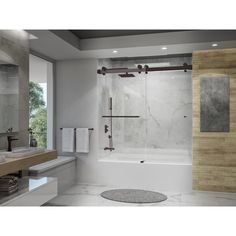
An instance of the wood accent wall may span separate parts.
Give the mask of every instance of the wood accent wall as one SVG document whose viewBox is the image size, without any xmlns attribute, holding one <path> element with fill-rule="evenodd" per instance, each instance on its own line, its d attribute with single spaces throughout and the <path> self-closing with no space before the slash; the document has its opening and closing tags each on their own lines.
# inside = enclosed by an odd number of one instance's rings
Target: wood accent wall
<svg viewBox="0 0 236 236">
<path fill-rule="evenodd" d="M 192 59 L 193 68 L 192 72 L 193 104 L 193 182 L 193 189 L 196 190 L 217 191 L 232 192 L 236 192 L 236 48 L 234 49 L 220 49 L 214 50 L 194 51 Z M 230 132 L 200 132 L 200 78 L 204 75 L 228 75 L 230 78 Z"/>
</svg>

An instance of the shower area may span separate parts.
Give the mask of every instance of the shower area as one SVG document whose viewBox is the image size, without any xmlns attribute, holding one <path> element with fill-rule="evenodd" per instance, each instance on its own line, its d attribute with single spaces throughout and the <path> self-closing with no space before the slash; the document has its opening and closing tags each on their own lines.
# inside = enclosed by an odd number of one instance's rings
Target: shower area
<svg viewBox="0 0 236 236">
<path fill-rule="evenodd" d="M 181 56 L 177 57 L 153 58 L 129 59 L 113 59 L 99 60 L 98 69 L 115 68 L 142 68 L 143 72 L 123 72 L 98 74 L 99 101 L 99 162 L 105 164 L 115 171 L 120 172 L 122 169 L 122 174 L 117 174 L 126 181 L 131 179 L 132 187 L 136 181 L 138 187 L 141 182 L 154 186 L 158 185 L 164 190 L 167 186 L 169 181 L 170 186 L 185 186 L 191 187 L 191 169 L 192 159 L 191 155 L 192 143 L 192 85 L 191 70 L 179 70 L 145 71 L 145 68 L 162 67 L 170 67 L 187 65 L 191 65 L 191 56 Z"/>
</svg>

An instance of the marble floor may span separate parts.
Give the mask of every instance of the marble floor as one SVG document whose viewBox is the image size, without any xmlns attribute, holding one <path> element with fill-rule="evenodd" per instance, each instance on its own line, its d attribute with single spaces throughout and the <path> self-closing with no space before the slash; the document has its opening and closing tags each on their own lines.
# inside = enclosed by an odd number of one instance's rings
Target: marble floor
<svg viewBox="0 0 236 236">
<path fill-rule="evenodd" d="M 193 191 L 189 193 L 184 193 L 162 192 L 162 193 L 166 194 L 168 198 L 167 200 L 159 203 L 149 204 L 137 204 L 125 203 L 117 202 L 105 199 L 100 196 L 101 191 L 102 192 L 110 189 L 114 189 L 114 187 L 108 186 L 99 185 L 83 184 L 78 184 L 73 186 L 66 191 L 59 195 L 55 198 L 43 205 L 46 206 L 236 206 L 236 193 L 205 192 L 201 191 Z M 154 189 L 145 189 L 147 190 L 158 191 Z"/>
</svg>

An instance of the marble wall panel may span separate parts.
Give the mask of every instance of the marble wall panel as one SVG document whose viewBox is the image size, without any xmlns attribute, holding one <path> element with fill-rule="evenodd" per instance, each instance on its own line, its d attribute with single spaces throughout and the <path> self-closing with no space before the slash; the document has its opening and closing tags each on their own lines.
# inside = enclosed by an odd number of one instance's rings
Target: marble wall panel
<svg viewBox="0 0 236 236">
<path fill-rule="evenodd" d="M 99 133 L 100 139 L 100 148 L 101 150 L 108 145 L 108 133 L 104 134 L 104 124 L 110 125 L 110 120 L 106 118 L 101 118 L 101 115 L 109 114 L 109 97 L 113 98 L 113 115 L 138 115 L 140 118 L 113 119 L 113 142 L 117 151 L 121 151 L 126 148 L 149 149 L 155 149 L 159 148 L 170 149 L 187 149 L 191 153 L 192 127 L 192 89 L 191 72 L 175 71 L 170 72 L 152 72 L 147 75 L 135 73 L 135 77 L 127 78 L 121 78 L 115 74 L 108 74 L 104 76 L 100 75 L 98 78 L 99 96 L 99 122 L 100 129 Z M 181 65 L 186 62 L 191 64 L 191 57 L 185 57 L 183 58 L 149 59 L 117 61 L 118 60 L 100 60 L 98 66 L 99 68 L 105 65 L 109 68 L 127 67 L 131 68 L 135 67 L 139 64 L 153 66 L 159 63 L 161 65 Z"/>
</svg>

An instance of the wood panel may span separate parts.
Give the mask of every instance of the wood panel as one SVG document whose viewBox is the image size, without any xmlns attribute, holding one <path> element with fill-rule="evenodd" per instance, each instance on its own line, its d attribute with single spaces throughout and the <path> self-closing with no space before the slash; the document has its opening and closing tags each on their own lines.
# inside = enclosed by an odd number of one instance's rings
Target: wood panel
<svg viewBox="0 0 236 236">
<path fill-rule="evenodd" d="M 220 49 L 216 50 L 194 51 L 192 60 L 193 68 L 192 74 L 193 104 L 193 174 L 193 189 L 198 190 L 217 191 L 236 192 L 236 49 Z M 221 75 L 230 77 L 230 132 L 216 132 L 212 133 L 208 132 L 200 132 L 200 78 L 203 76 L 215 76 Z"/>
<path fill-rule="evenodd" d="M 47 151 L 29 156 L 25 157 L 15 158 L 7 158 L 5 162 L 0 163 L 0 176 L 6 175 L 10 173 L 13 173 L 17 171 L 27 169 L 32 166 L 46 162 L 57 158 L 57 152 L 54 150 L 47 150 Z"/>
</svg>

